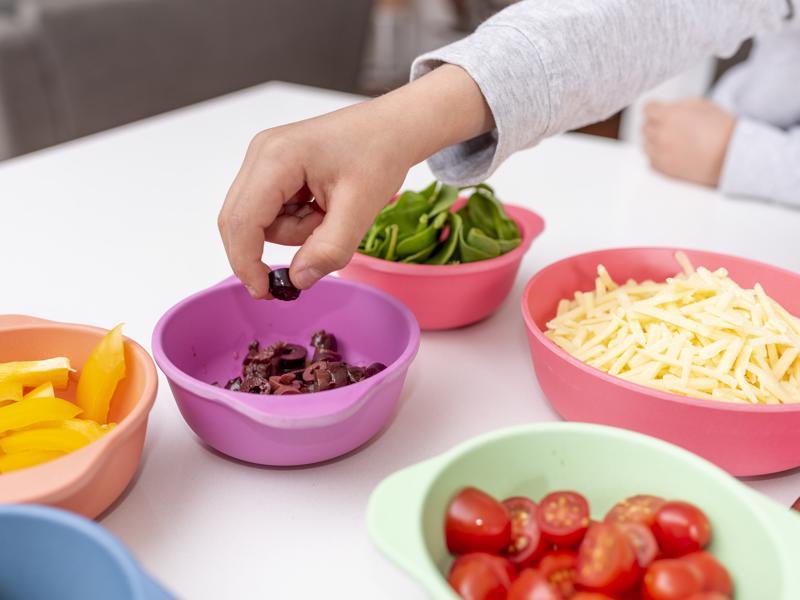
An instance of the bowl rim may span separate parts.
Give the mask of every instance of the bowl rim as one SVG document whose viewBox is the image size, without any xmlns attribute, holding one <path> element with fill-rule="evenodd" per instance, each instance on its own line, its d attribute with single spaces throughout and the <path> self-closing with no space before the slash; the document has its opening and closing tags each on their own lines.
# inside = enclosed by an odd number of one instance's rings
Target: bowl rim
<svg viewBox="0 0 800 600">
<path fill-rule="evenodd" d="M 157 397 L 158 377 L 153 359 L 142 346 L 127 336 L 123 336 L 134 360 L 142 370 L 144 379 L 144 388 L 132 409 L 113 429 L 100 438 L 78 449 L 48 462 L 0 475 L 0 502 L 58 502 L 64 500 L 72 490 L 81 488 L 89 482 L 105 461 L 141 427 L 146 426 L 147 419 Z M 0 337 L 5 332 L 22 329 L 88 333 L 104 336 L 109 329 L 88 325 L 53 321 L 25 315 L 1 315 L 0 320 Z M 48 469 L 53 477 L 42 476 Z"/>
<path fill-rule="evenodd" d="M 688 254 L 704 254 L 713 256 L 723 261 L 731 260 L 745 263 L 758 268 L 772 270 L 800 282 L 800 275 L 786 269 L 751 259 L 718 252 L 688 248 L 664 246 L 643 246 L 639 247 L 614 247 L 574 254 L 549 264 L 534 274 L 525 286 L 521 300 L 521 310 L 527 330 L 539 343 L 553 355 L 577 369 L 606 383 L 661 400 L 701 408 L 713 408 L 721 411 L 751 413 L 785 413 L 800 412 L 800 404 L 776 404 L 756 405 L 736 403 L 684 396 L 659 390 L 625 380 L 604 372 L 579 360 L 551 341 L 535 323 L 529 309 L 529 299 L 535 296 L 534 290 L 545 273 L 561 268 L 581 258 L 612 253 L 635 253 L 652 251 L 667 252 L 684 252 Z"/>
<path fill-rule="evenodd" d="M 122 543 L 108 531 L 93 521 L 82 516 L 65 510 L 52 507 L 34 504 L 30 505 L 0 505 L 0 518 L 23 519 L 31 521 L 44 521 L 50 526 L 58 526 L 68 529 L 100 546 L 112 559 L 124 575 L 133 598 L 146 598 L 143 578 L 150 578 L 130 552 Z"/>
<path fill-rule="evenodd" d="M 320 392 L 290 395 L 291 404 L 284 397 L 271 395 L 259 396 L 259 405 L 252 405 L 253 394 L 228 390 L 193 377 L 175 365 L 164 350 L 163 332 L 174 317 L 189 304 L 209 294 L 230 288 L 243 287 L 236 276 L 230 276 L 220 282 L 190 295 L 178 302 L 164 313 L 155 326 L 152 338 L 153 354 L 156 362 L 171 383 L 200 398 L 233 410 L 245 417 L 260 424 L 281 429 L 293 429 L 328 426 L 343 420 L 356 413 L 383 385 L 403 376 L 418 351 L 420 343 L 420 327 L 412 312 L 401 302 L 385 292 L 365 284 L 330 276 L 322 278 L 326 285 L 334 285 L 354 288 L 358 293 L 369 294 L 394 307 L 407 326 L 409 334 L 407 343 L 401 354 L 382 371 L 363 381 L 340 388 Z M 305 400 L 316 400 L 317 408 L 302 416 L 281 414 L 281 404 L 294 405 Z M 272 269 L 281 268 L 285 265 L 271 265 Z"/>
<path fill-rule="evenodd" d="M 391 261 L 369 256 L 356 251 L 351 259 L 350 264 L 392 274 L 414 276 L 425 276 L 458 275 L 472 274 L 500 268 L 518 261 L 528 250 L 536 238 L 545 230 L 545 220 L 538 213 L 525 207 L 513 204 L 503 203 L 503 207 L 511 218 L 515 221 L 522 231 L 522 242 L 511 251 L 494 258 L 468 263 L 449 265 L 410 264 Z M 466 198 L 462 195 L 455 207 Z"/>
</svg>

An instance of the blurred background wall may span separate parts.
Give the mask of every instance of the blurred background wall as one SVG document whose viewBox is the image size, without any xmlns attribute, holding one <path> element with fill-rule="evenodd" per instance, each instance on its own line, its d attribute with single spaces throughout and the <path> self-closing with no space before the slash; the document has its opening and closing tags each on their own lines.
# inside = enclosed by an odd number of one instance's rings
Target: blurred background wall
<svg viewBox="0 0 800 600">
<path fill-rule="evenodd" d="M 383 93 L 405 82 L 414 56 L 467 35 L 483 20 L 514 0 L 0 0 L 0 160 L 267 81 L 281 80 L 371 95 Z M 668 97 L 703 93 L 718 69 L 710 60 L 650 95 Z M 587 129 L 590 133 L 636 139 L 638 107 Z"/>
</svg>

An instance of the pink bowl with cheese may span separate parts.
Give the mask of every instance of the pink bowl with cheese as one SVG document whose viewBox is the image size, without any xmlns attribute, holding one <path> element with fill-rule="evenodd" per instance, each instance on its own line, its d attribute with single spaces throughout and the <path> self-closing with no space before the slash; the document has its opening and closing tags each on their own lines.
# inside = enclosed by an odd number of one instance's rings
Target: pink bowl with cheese
<svg viewBox="0 0 800 600">
<path fill-rule="evenodd" d="M 529 281 L 522 298 L 522 313 L 526 325 L 531 355 L 539 385 L 552 406 L 564 419 L 623 427 L 672 442 L 706 458 L 737 476 L 768 474 L 800 466 L 800 404 L 753 405 L 692 398 L 645 387 L 605 373 L 575 358 L 545 336 L 546 323 L 555 316 L 559 299 L 572 297 L 575 291 L 593 290 L 598 264 L 603 264 L 616 280 L 664 280 L 678 271 L 674 256 L 679 249 L 646 247 L 603 250 L 569 257 L 544 268 Z M 711 270 L 724 267 L 741 287 L 752 287 L 759 282 L 768 294 L 794 315 L 800 315 L 800 274 L 744 258 L 702 251 L 682 250 L 695 266 L 703 266 Z"/>
</svg>

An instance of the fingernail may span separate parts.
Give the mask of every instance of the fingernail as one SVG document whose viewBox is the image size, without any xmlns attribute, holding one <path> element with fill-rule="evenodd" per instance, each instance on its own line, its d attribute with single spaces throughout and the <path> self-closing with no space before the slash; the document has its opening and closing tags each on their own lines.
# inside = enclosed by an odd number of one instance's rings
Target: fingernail
<svg viewBox="0 0 800 600">
<path fill-rule="evenodd" d="M 307 289 L 324 276 L 322 272 L 313 267 L 309 267 L 302 270 L 297 273 L 289 276 L 295 286 L 301 289 Z"/>
</svg>

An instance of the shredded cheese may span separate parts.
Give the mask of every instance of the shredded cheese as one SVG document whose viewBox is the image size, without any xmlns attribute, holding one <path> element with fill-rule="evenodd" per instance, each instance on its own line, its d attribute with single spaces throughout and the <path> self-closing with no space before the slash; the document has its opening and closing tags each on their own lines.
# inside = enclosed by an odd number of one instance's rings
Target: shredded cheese
<svg viewBox="0 0 800 600">
<path fill-rule="evenodd" d="M 751 289 L 743 289 L 732 280 L 725 269 L 709 270 L 703 267 L 695 268 L 684 254 L 679 252 L 675 256 L 682 273 L 659 284 L 652 281 L 616 283 L 602 264 L 598 266 L 594 289 L 587 292 L 576 291 L 573 300 L 563 299 L 558 304 L 556 317 L 547 324 L 546 335 L 559 346 L 579 359 L 601 370 L 629 381 L 668 392 L 720 401 L 757 404 L 800 403 L 800 320 L 771 298 L 758 283 Z"/>
</svg>

